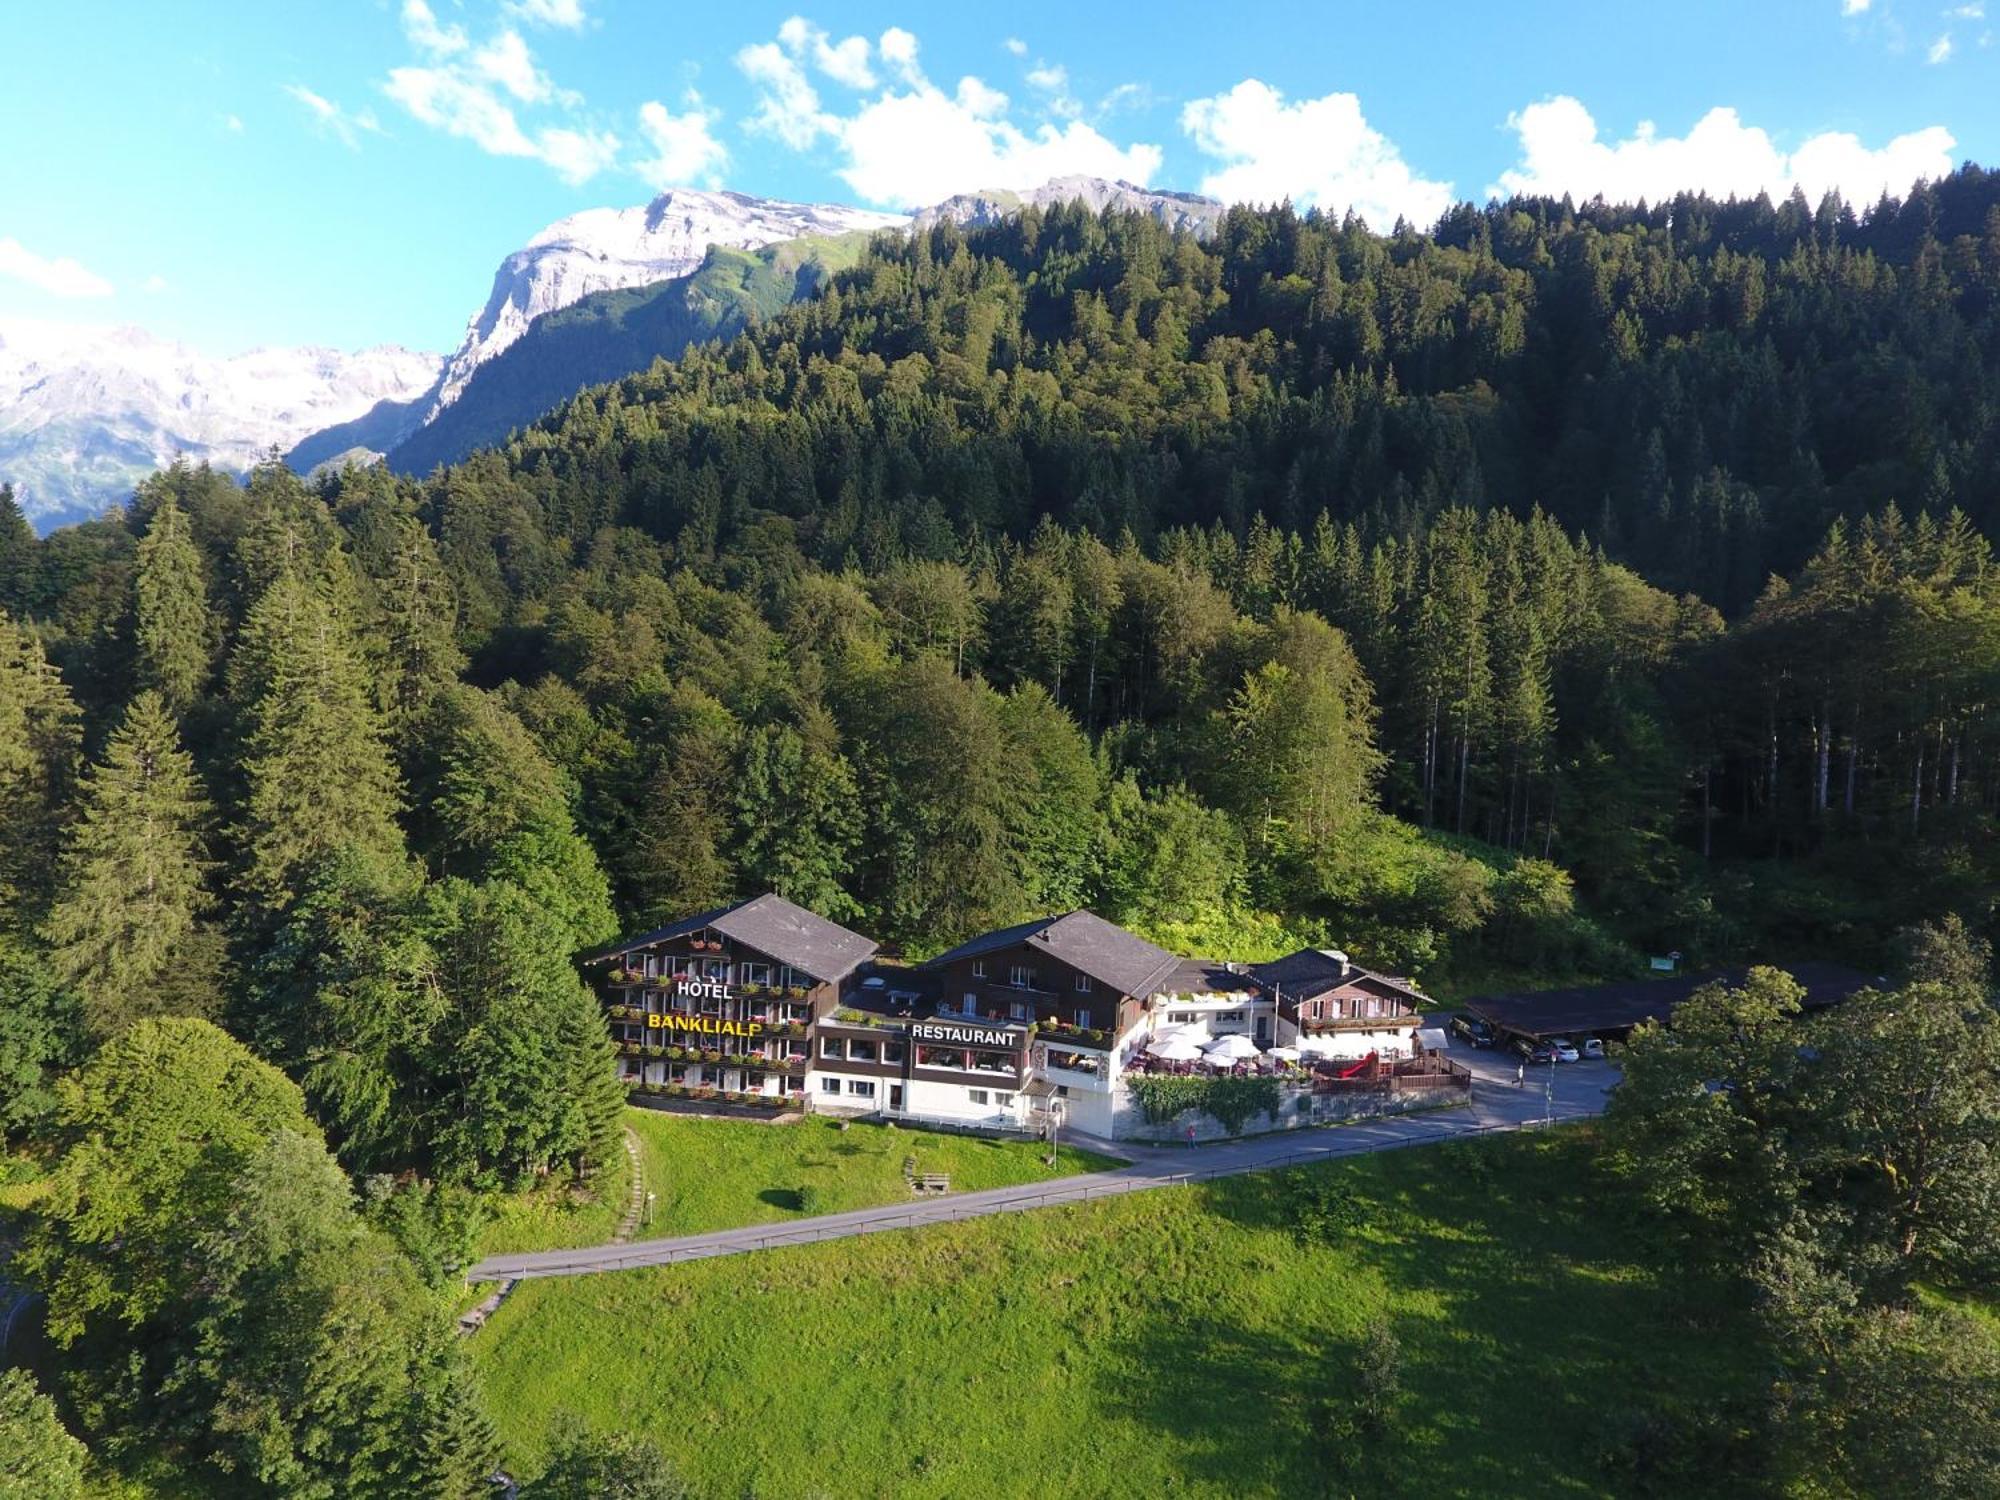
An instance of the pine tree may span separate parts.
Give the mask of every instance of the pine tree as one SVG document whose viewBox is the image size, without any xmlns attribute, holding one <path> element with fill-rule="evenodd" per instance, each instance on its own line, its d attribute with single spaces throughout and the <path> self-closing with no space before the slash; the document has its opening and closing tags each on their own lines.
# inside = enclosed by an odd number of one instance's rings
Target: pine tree
<svg viewBox="0 0 2000 1500">
<path fill-rule="evenodd" d="M 200 1014 L 213 1009 L 216 950 L 213 935 L 197 933 L 197 922 L 214 904 L 204 882 L 207 865 L 204 835 L 210 814 L 189 755 L 181 747 L 172 716 L 159 694 L 144 690 L 106 746 L 104 760 L 84 775 L 77 819 L 62 856 L 61 893 L 44 924 L 52 965 L 80 1002 L 89 1029 L 107 1037 L 139 1015 Z"/>
<path fill-rule="evenodd" d="M 0 612 L 0 921 L 31 919 L 52 895 L 51 876 L 80 756 L 81 742 L 78 709 L 35 636 Z"/>
<path fill-rule="evenodd" d="M 403 857 L 403 836 L 395 820 L 401 790 L 368 689 L 356 642 L 335 601 L 336 590 L 325 574 L 310 581 L 296 569 L 286 569 L 251 611 L 232 663 L 232 678 L 245 723 L 243 763 L 246 790 L 238 839 L 243 858 L 236 885 L 253 910 L 280 911 L 290 903 L 311 864 L 345 844 L 391 859 Z"/>
<path fill-rule="evenodd" d="M 135 595 L 136 675 L 140 686 L 157 692 L 174 714 L 185 714 L 207 684 L 216 644 L 216 622 L 208 600 L 201 555 L 191 537 L 187 518 L 169 491 L 153 513 L 148 529 L 139 544 Z"/>
<path fill-rule="evenodd" d="M 0 481 L 0 609 L 18 617 L 24 615 L 30 605 L 41 544 L 16 500 L 10 485 Z"/>
</svg>

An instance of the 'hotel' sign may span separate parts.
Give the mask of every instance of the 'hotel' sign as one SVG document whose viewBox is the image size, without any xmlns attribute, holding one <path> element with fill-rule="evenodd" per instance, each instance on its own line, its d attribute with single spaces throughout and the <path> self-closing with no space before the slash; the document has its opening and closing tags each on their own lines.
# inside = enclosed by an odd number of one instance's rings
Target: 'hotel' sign
<svg viewBox="0 0 2000 1500">
<path fill-rule="evenodd" d="M 675 992 L 681 996 L 703 999 L 726 1000 L 732 998 L 732 988 L 722 980 L 693 975 L 682 975 L 677 978 Z"/>
</svg>

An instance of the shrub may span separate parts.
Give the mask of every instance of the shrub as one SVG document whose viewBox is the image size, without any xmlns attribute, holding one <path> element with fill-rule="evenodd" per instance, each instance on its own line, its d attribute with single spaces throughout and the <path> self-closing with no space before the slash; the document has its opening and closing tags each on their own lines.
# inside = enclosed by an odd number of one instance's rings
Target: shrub
<svg viewBox="0 0 2000 1500">
<path fill-rule="evenodd" d="M 1332 1244 L 1366 1222 L 1366 1213 L 1360 1201 L 1346 1184 L 1309 1171 L 1292 1171 L 1284 1174 L 1280 1181 L 1286 1199 L 1291 1204 L 1294 1230 L 1300 1242 L 1308 1246 Z"/>
<path fill-rule="evenodd" d="M 826 1212 L 826 1200 L 824 1191 L 816 1185 L 808 1184 L 797 1189 L 794 1194 L 794 1205 L 797 1211 L 804 1215 L 813 1216 Z"/>
</svg>

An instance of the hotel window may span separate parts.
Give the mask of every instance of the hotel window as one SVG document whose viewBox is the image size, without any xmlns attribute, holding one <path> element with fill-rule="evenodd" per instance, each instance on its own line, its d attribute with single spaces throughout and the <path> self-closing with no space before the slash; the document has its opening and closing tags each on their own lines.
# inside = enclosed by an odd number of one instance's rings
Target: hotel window
<svg viewBox="0 0 2000 1500">
<path fill-rule="evenodd" d="M 771 966 L 767 964 L 746 962 L 741 967 L 741 976 L 744 983 L 768 986 L 771 981 Z"/>
<path fill-rule="evenodd" d="M 825 1058 L 836 1059 L 842 1058 L 844 1054 L 843 1042 L 837 1038 L 828 1037 L 822 1039 L 821 1056 Z"/>
<path fill-rule="evenodd" d="M 889 1064 L 901 1064 L 904 1059 L 904 1046 L 900 1043 L 884 1043 L 882 1047 L 882 1060 Z"/>
<path fill-rule="evenodd" d="M 838 1078 L 822 1077 L 819 1081 L 820 1090 L 823 1094 L 838 1095 L 841 1088 L 841 1082 Z"/>
<path fill-rule="evenodd" d="M 847 1053 L 850 1060 L 873 1062 L 877 1060 L 876 1044 L 872 1041 L 853 1040 L 848 1043 Z"/>
<path fill-rule="evenodd" d="M 987 967 L 984 960 L 975 960 L 972 967 L 973 976 L 978 979 L 985 979 L 987 975 Z"/>
<path fill-rule="evenodd" d="M 970 1089 L 967 1094 L 972 1105 L 983 1107 L 987 1106 L 989 1102 L 988 1091 L 980 1089 Z"/>
<path fill-rule="evenodd" d="M 1088 975 L 1081 973 L 1076 973 L 1074 983 L 1074 987 L 1078 993 L 1089 993 L 1092 988 L 1092 981 Z"/>
<path fill-rule="evenodd" d="M 1092 1028 L 1092 1011 L 1087 1008 L 1078 1008 L 1074 1013 L 1074 1023 L 1076 1027 L 1087 1030 Z"/>
<path fill-rule="evenodd" d="M 1008 1010 L 1012 1020 L 1024 1022 L 1032 1019 L 1032 1008 L 1027 1002 L 1011 1002 Z"/>
<path fill-rule="evenodd" d="M 849 1079 L 847 1083 L 847 1092 L 852 1096 L 872 1099 L 876 1093 L 876 1086 L 873 1080 L 859 1079 Z"/>
<path fill-rule="evenodd" d="M 1009 971 L 1009 984 L 1016 988 L 1027 989 L 1033 987 L 1035 977 L 1034 972 L 1030 967 L 1023 965 L 1012 965 Z"/>
</svg>

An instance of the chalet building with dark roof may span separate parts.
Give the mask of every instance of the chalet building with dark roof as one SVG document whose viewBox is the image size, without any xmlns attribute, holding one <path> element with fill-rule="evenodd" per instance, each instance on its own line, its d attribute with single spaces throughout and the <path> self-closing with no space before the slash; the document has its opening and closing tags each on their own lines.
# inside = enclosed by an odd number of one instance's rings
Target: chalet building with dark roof
<svg viewBox="0 0 2000 1500">
<path fill-rule="evenodd" d="M 877 951 L 877 943 L 771 893 L 732 906 L 704 912 L 586 955 L 585 964 L 603 967 L 613 1039 L 620 1049 L 622 1073 L 629 1082 L 773 1098 L 804 1095 L 811 1063 L 813 1024 L 839 1006 L 859 970 Z"/>
<path fill-rule="evenodd" d="M 1425 999 L 1408 981 L 1362 968 L 1339 950 L 1303 949 L 1278 960 L 1250 966 L 1250 975 L 1273 1003 L 1278 1016 L 1302 1050 L 1324 1056 L 1358 1058 L 1370 1054 L 1402 1056 L 1412 1053 Z"/>
<path fill-rule="evenodd" d="M 599 969 L 622 1074 L 635 1090 L 806 1108 L 1038 1130 L 1055 1121 L 1108 1137 L 1126 1133 L 1132 1103 L 1123 1078 L 1154 1061 L 1169 1038 L 1181 1056 L 1197 1059 L 1219 1042 L 1239 1058 L 1290 1047 L 1344 1057 L 1407 1050 L 1418 996 L 1403 982 L 1355 968 L 1339 954 L 1306 951 L 1266 965 L 1247 966 L 1177 956 L 1085 910 L 1070 911 L 982 934 L 918 966 L 887 961 L 873 941 L 770 893 L 620 941 L 585 958 Z"/>
</svg>

